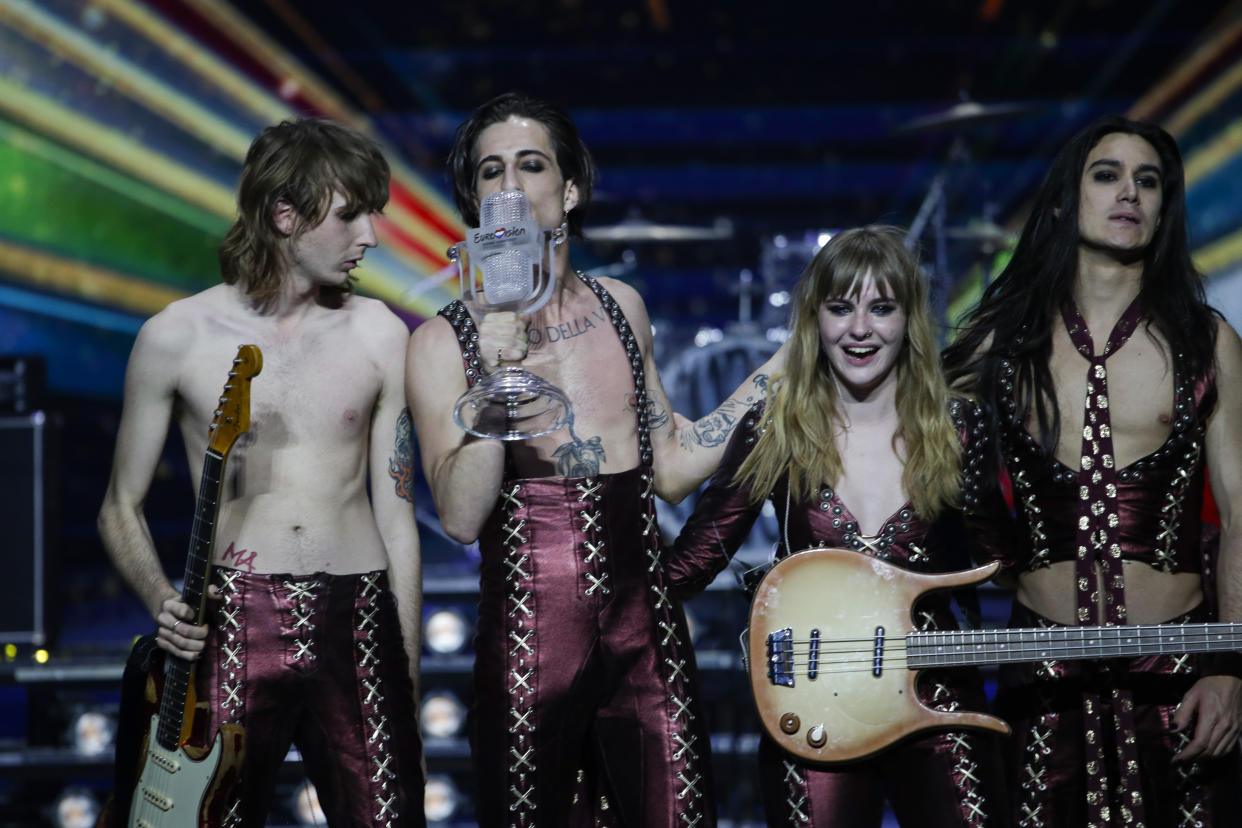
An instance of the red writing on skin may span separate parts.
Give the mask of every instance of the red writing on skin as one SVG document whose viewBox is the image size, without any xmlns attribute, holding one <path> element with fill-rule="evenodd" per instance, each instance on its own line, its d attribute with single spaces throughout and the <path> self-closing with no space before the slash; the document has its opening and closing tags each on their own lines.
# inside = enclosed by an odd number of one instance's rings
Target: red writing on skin
<svg viewBox="0 0 1242 828">
<path fill-rule="evenodd" d="M 237 568 L 243 568 L 250 572 L 254 572 L 253 567 L 254 562 L 257 557 L 257 551 L 251 551 L 243 549 L 235 549 L 235 543 L 230 543 L 229 547 L 225 550 L 221 557 L 221 563 L 229 564 Z"/>
</svg>

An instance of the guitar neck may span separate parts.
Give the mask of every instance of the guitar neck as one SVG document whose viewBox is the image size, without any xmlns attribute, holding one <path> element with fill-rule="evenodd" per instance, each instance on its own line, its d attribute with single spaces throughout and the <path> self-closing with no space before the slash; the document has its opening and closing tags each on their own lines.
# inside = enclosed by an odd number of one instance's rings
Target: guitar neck
<svg viewBox="0 0 1242 828">
<path fill-rule="evenodd" d="M 1050 660 L 1106 659 L 1164 654 L 1198 653 L 1242 650 L 1242 623 L 1201 623 L 1195 624 L 1096 626 L 910 633 L 906 636 L 907 664 L 911 669 Z"/>
<path fill-rule="evenodd" d="M 205 455 L 185 570 L 182 600 L 196 610 L 195 625 L 204 622 L 206 586 L 209 574 L 224 461 L 224 457 L 209 448 Z M 157 741 L 166 749 L 175 750 L 179 745 L 189 687 L 193 677 L 193 662 L 168 654 L 165 663 L 165 682 L 161 701 Z"/>
</svg>

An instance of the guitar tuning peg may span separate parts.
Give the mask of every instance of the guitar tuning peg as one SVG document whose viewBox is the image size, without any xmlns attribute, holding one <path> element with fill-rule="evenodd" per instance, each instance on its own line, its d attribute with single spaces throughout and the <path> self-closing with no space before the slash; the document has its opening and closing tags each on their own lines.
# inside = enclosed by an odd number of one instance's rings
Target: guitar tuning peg
<svg viewBox="0 0 1242 828">
<path fill-rule="evenodd" d="M 213 413 L 213 417 L 219 418 L 223 413 L 223 409 L 218 407 Z M 220 401 L 223 402 L 223 400 Z"/>
<path fill-rule="evenodd" d="M 211 432 L 217 429 L 217 424 L 213 422 L 209 427 L 209 432 Z"/>
</svg>

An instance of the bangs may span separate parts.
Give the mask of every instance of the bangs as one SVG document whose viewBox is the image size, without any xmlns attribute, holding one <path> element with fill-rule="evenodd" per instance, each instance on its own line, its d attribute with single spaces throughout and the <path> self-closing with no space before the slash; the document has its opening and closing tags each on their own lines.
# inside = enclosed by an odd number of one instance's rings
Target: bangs
<svg viewBox="0 0 1242 828">
<path fill-rule="evenodd" d="M 872 276 L 877 290 L 884 299 L 894 301 L 909 313 L 914 312 L 925 303 L 928 289 L 915 254 L 904 246 L 904 232 L 898 228 L 886 226 L 868 226 L 843 231 L 832 237 L 813 259 L 800 289 L 801 301 L 807 302 L 801 311 L 813 316 L 821 304 L 828 298 L 856 299 L 861 293 L 867 277 Z"/>
<path fill-rule="evenodd" d="M 362 168 L 354 170 L 340 170 L 336 177 L 335 189 L 339 190 L 346 199 L 346 210 L 357 213 L 381 212 L 389 200 L 389 178 L 388 174 L 377 175 L 373 169 Z"/>
</svg>

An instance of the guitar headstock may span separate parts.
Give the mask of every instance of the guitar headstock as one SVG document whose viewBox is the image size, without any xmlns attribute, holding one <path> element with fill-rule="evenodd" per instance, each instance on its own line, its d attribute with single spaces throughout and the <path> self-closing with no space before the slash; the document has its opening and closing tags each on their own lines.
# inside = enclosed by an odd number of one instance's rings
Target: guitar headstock
<svg viewBox="0 0 1242 828">
<path fill-rule="evenodd" d="M 209 448 L 222 456 L 227 454 L 239 435 L 249 430 L 250 422 L 250 380 L 261 372 L 263 358 L 257 345 L 241 345 L 233 362 L 233 368 L 225 385 L 209 429 Z"/>
</svg>

